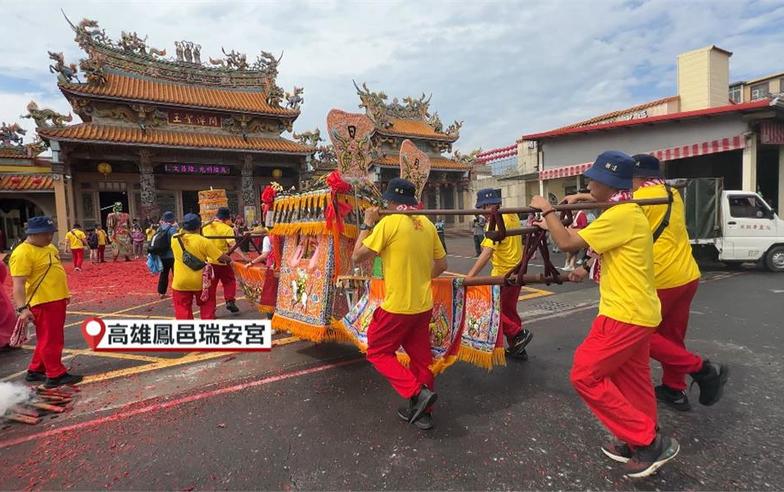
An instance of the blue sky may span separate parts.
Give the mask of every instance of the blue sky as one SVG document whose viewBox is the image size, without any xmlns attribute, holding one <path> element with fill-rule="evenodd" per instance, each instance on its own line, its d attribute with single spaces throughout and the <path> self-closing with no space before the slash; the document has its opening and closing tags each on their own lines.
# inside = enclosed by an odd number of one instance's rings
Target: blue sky
<svg viewBox="0 0 784 492">
<path fill-rule="evenodd" d="M 114 39 L 124 30 L 149 36 L 148 44 L 173 52 L 174 40 L 189 39 L 203 45 L 202 58 L 219 56 L 221 46 L 247 53 L 250 60 L 261 50 L 284 54 L 278 83 L 288 91 L 294 84 L 305 87 L 305 103 L 294 129 L 324 128 L 328 109 L 358 110 L 352 79 L 396 97 L 433 93 L 431 107 L 447 123 L 457 119 L 465 122 L 457 147 L 465 151 L 478 147 L 486 149 L 512 144 L 522 134 L 547 129 L 675 93 L 675 59 L 678 53 L 713 44 L 733 52 L 730 79 L 741 80 L 784 71 L 784 0 L 730 1 L 644 1 L 594 0 L 502 2 L 457 1 L 359 2 L 342 1 L 236 2 L 178 1 L 133 2 L 129 1 L 5 2 L 3 20 L 4 42 L 0 47 L 0 121 L 18 121 L 29 128 L 31 120 L 19 120 L 29 99 L 67 114 L 69 106 L 56 87 L 56 76 L 49 73 L 47 50 L 64 52 L 68 64 L 84 56 L 73 41 L 73 33 L 61 15 L 60 7 L 76 22 L 85 16 L 97 20 Z"/>
</svg>

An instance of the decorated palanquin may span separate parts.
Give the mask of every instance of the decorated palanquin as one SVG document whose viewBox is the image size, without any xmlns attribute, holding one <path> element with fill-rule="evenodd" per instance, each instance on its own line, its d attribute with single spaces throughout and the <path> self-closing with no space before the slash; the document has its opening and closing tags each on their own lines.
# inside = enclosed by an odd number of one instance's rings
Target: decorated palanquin
<svg viewBox="0 0 784 492">
<path fill-rule="evenodd" d="M 341 319 L 348 311 L 349 307 L 345 297 L 336 295 L 336 278 L 349 275 L 353 272 L 351 256 L 357 232 L 357 212 L 370 206 L 370 202 L 362 197 L 336 192 L 331 187 L 307 192 L 276 197 L 272 210 L 274 225 L 270 233 L 278 238 L 282 238 L 276 306 L 272 322 L 274 329 L 287 331 L 301 338 L 316 342 L 344 339 L 334 332 L 335 320 Z"/>
<path fill-rule="evenodd" d="M 462 278 L 452 277 L 439 277 L 432 281 L 433 309 L 430 325 L 430 337 L 434 361 L 430 368 L 436 375 L 459 360 L 488 369 L 505 363 L 503 340 L 500 334 L 500 286 L 464 286 Z M 334 326 L 339 338 L 347 338 L 364 352 L 367 348 L 367 331 L 375 309 L 382 303 L 384 295 L 383 279 L 372 278 L 368 281 L 365 293 L 342 320 Z M 398 357 L 403 363 L 408 363 L 408 357 L 402 349 L 398 353 Z"/>
</svg>

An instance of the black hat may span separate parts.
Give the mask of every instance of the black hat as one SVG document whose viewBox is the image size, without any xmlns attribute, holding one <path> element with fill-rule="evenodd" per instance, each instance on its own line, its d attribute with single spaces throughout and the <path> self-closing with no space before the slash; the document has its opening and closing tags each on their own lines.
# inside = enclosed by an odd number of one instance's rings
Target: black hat
<svg viewBox="0 0 784 492">
<path fill-rule="evenodd" d="M 414 206 L 418 204 L 418 201 L 416 197 L 416 186 L 411 182 L 402 178 L 393 178 L 389 183 L 386 190 L 381 197 L 385 200 L 401 204 Z"/>
<path fill-rule="evenodd" d="M 219 208 L 216 214 L 216 218 L 223 220 L 229 219 L 231 215 L 230 209 L 226 207 L 222 207 L 220 208 Z"/>
<path fill-rule="evenodd" d="M 659 159 L 649 154 L 638 154 L 631 157 L 635 160 L 634 175 L 636 177 L 662 177 Z"/>
</svg>

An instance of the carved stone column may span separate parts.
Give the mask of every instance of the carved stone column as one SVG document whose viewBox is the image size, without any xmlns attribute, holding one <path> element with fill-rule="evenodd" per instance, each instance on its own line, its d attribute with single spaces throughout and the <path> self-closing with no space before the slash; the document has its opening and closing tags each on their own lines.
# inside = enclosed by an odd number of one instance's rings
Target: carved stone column
<svg viewBox="0 0 784 492">
<path fill-rule="evenodd" d="M 253 159 L 252 155 L 243 155 L 243 164 L 241 170 L 241 192 L 240 199 L 242 210 L 238 211 L 239 213 L 247 218 L 247 214 L 245 212 L 245 207 L 251 207 L 257 208 L 257 198 L 254 187 L 253 172 Z M 254 218 L 256 221 L 260 221 L 257 209 Z"/>
<path fill-rule="evenodd" d="M 159 208 L 157 204 L 156 196 L 155 177 L 153 172 L 152 153 L 148 150 L 141 150 L 139 153 L 139 161 L 138 166 L 140 174 L 141 204 L 142 208 L 141 213 L 144 219 L 148 219 L 159 218 L 160 214 Z"/>
</svg>

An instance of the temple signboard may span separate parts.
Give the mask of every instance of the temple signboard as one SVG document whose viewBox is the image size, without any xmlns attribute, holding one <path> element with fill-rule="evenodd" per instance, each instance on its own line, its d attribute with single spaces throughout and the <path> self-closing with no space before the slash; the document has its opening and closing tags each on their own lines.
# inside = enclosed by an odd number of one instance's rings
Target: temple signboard
<svg viewBox="0 0 784 492">
<path fill-rule="evenodd" d="M 221 117 L 207 113 L 179 110 L 168 112 L 168 121 L 170 124 L 181 125 L 201 126 L 208 127 L 214 127 L 219 128 L 221 125 Z"/>
<path fill-rule="evenodd" d="M 164 171 L 169 174 L 184 174 L 207 175 L 222 175 L 227 176 L 231 174 L 231 166 L 223 165 L 207 165 L 185 164 L 164 164 Z"/>
</svg>

